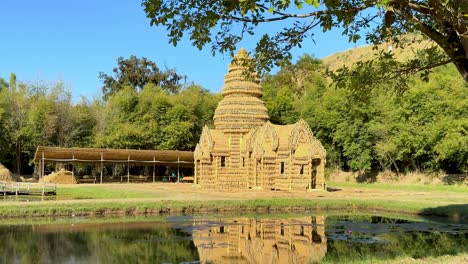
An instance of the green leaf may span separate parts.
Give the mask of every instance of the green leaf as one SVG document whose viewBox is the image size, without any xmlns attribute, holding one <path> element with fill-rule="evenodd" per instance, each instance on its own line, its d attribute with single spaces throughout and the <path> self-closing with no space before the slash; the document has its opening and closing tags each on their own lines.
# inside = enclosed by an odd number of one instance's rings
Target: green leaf
<svg viewBox="0 0 468 264">
<path fill-rule="evenodd" d="M 305 0 L 303 1 L 309 5 L 312 5 L 317 8 L 320 6 L 320 1 L 316 0 Z"/>
</svg>

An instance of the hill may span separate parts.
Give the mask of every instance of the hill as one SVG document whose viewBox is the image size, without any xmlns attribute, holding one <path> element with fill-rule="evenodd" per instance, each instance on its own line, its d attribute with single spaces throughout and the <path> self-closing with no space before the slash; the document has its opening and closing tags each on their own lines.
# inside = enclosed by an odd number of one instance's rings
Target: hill
<svg viewBox="0 0 468 264">
<path fill-rule="evenodd" d="M 425 48 L 430 47 L 437 44 L 430 40 L 425 39 L 421 36 L 417 35 L 408 35 L 402 39 L 402 42 L 406 44 L 405 48 L 403 49 L 396 45 L 384 44 L 378 46 L 378 50 L 374 49 L 374 46 L 370 45 L 366 46 L 356 47 L 345 51 L 339 52 L 323 58 L 322 60 L 325 64 L 329 66 L 331 70 L 335 70 L 343 66 L 349 67 L 358 61 L 364 60 L 370 60 L 375 57 L 377 53 L 381 50 L 388 50 L 390 46 L 397 59 L 402 61 L 409 58 L 413 57 L 416 50 Z"/>
</svg>

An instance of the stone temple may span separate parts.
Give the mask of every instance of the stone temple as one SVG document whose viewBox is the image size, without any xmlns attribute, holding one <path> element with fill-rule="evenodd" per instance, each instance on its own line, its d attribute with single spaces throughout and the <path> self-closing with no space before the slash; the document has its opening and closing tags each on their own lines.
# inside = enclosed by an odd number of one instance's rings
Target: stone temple
<svg viewBox="0 0 468 264">
<path fill-rule="evenodd" d="M 221 94 L 223 98 L 219 103 L 214 116 L 214 130 L 204 126 L 201 136 L 194 153 L 195 165 L 194 182 L 202 187 L 221 189 L 255 189 L 301 191 L 325 188 L 324 171 L 326 160 L 326 152 L 321 143 L 314 136 L 307 123 L 303 119 L 294 124 L 286 125 L 276 125 L 269 122 L 268 112 L 262 99 L 262 90 L 256 73 L 251 71 L 245 62 L 251 59 L 245 50 L 241 49 L 228 67 L 228 72 L 225 76 L 224 83 Z"/>
</svg>

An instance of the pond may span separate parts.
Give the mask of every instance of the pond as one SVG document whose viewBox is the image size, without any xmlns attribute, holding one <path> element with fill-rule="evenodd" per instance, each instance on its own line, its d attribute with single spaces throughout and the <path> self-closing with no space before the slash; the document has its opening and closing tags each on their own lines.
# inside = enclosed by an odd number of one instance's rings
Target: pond
<svg viewBox="0 0 468 264">
<path fill-rule="evenodd" d="M 438 219 L 430 219 L 368 215 L 345 215 L 328 212 L 326 215 L 307 214 L 297 215 L 284 215 L 204 216 L 181 216 L 89 219 L 84 218 L 33 219 L 22 222 L 7 220 L 0 221 L 0 263 L 314 263 L 318 262 L 341 263 L 352 261 L 392 259 L 401 255 L 416 258 L 468 252 L 468 222 L 445 222 Z"/>
</svg>

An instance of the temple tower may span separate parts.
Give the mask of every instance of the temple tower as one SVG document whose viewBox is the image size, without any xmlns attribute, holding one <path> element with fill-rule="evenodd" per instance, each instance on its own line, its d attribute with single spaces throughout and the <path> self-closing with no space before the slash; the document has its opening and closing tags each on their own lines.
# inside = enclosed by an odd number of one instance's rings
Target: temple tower
<svg viewBox="0 0 468 264">
<path fill-rule="evenodd" d="M 215 129 L 222 131 L 228 139 L 229 158 L 226 158 L 225 165 L 229 170 L 224 171 L 224 176 L 218 179 L 226 179 L 226 182 L 220 182 L 219 184 L 224 186 L 239 185 L 244 185 L 245 181 L 244 178 L 246 174 L 245 163 L 241 158 L 241 146 L 244 135 L 255 128 L 264 125 L 269 119 L 268 113 L 264 102 L 260 99 L 262 95 L 262 89 L 259 83 L 259 79 L 255 71 L 249 68 L 251 60 L 245 49 L 240 49 L 239 53 L 234 57 L 232 61 L 228 66 L 228 72 L 224 77 L 224 85 L 221 92 L 223 98 L 219 103 L 214 115 L 214 121 Z"/>
<path fill-rule="evenodd" d="M 215 128 L 221 130 L 225 133 L 240 134 L 246 134 L 253 128 L 265 124 L 269 119 L 268 113 L 264 103 L 261 99 L 262 91 L 257 74 L 249 69 L 247 64 L 251 59 L 248 55 L 245 49 L 241 49 L 228 66 L 228 72 L 224 78 L 224 85 L 221 94 L 223 98 L 219 103 L 214 116 L 214 122 Z"/>
</svg>

